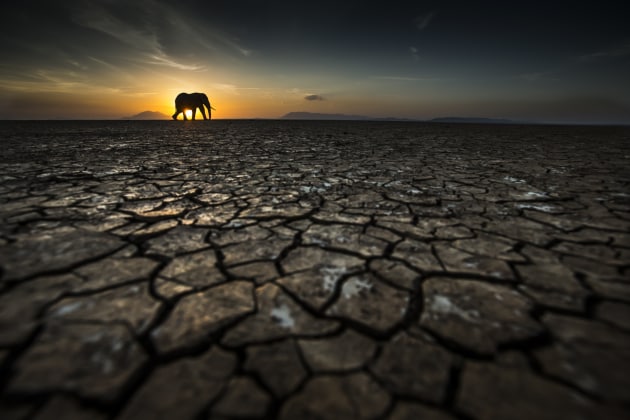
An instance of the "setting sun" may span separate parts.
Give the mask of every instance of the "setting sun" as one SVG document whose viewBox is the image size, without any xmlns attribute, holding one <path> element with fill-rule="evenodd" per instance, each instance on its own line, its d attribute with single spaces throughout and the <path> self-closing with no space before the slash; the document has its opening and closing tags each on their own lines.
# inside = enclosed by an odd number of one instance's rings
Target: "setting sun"
<svg viewBox="0 0 630 420">
<path fill-rule="evenodd" d="M 188 110 L 190 109 L 186 110 L 185 111 L 186 118 L 191 119 L 193 114 L 192 110 Z"/>
</svg>

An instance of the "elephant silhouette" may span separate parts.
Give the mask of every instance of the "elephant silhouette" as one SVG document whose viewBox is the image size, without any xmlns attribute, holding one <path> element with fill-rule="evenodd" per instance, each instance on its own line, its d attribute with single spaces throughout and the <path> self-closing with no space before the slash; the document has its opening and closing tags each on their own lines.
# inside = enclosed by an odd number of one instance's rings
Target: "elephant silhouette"
<svg viewBox="0 0 630 420">
<path fill-rule="evenodd" d="M 206 94 L 202 93 L 181 93 L 176 96 L 175 102 L 176 112 L 171 116 L 175 121 L 181 112 L 183 115 L 183 119 L 188 120 L 185 110 L 192 110 L 192 120 L 195 120 L 197 109 L 200 109 L 201 113 L 203 116 L 204 120 L 211 119 L 211 110 L 216 110 L 211 106 Z M 204 105 L 208 111 L 208 115 L 206 115 Z"/>
</svg>

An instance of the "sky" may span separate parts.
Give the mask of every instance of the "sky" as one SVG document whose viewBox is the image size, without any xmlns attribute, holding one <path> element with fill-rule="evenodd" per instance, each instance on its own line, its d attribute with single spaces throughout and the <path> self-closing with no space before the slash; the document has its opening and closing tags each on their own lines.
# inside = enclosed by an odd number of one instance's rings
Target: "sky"
<svg viewBox="0 0 630 420">
<path fill-rule="evenodd" d="M 423 119 L 449 116 L 503 118 L 521 121 L 564 123 L 630 124 L 630 27 L 623 1 L 570 2 L 560 1 L 365 1 L 143 0 L 23 0 L 3 3 L 0 24 L 0 119 L 117 119 L 148 110 L 174 114 L 174 97 L 180 92 L 206 92 L 215 108 L 213 118 L 276 118 L 293 111 Z"/>
</svg>

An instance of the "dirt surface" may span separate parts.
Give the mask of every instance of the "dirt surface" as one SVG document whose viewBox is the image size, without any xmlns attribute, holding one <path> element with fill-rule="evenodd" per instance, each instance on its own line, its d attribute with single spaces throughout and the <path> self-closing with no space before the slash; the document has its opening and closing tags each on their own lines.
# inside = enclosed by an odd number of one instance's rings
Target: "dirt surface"
<svg viewBox="0 0 630 420">
<path fill-rule="evenodd" d="M 185 122 L 2 122 L 0 174 L 0 418 L 135 419 L 273 418 L 292 419 L 581 419 L 621 419 L 630 417 L 630 160 L 629 128 L 342 122 L 254 121 Z"/>
</svg>

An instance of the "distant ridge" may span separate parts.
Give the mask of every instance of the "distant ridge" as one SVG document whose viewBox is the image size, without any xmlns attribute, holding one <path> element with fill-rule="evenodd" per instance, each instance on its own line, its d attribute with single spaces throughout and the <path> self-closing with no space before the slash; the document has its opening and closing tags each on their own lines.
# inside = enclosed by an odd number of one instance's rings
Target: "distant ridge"
<svg viewBox="0 0 630 420">
<path fill-rule="evenodd" d="M 485 118 L 469 117 L 441 117 L 428 120 L 428 122 L 449 123 L 468 123 L 491 124 L 514 124 L 518 122 L 506 119 Z"/>
<path fill-rule="evenodd" d="M 123 117 L 122 119 L 127 120 L 159 120 L 170 119 L 170 117 L 160 112 L 154 111 L 145 111 L 135 115 L 127 117 Z"/>
<path fill-rule="evenodd" d="M 290 112 L 281 117 L 281 119 L 300 120 L 341 120 L 364 121 L 410 121 L 425 122 L 448 123 L 466 123 L 489 124 L 516 124 L 520 122 L 507 119 L 488 118 L 468 117 L 443 117 L 426 120 L 422 120 L 391 117 L 373 117 L 358 115 L 338 114 L 330 113 L 294 112 Z"/>
<path fill-rule="evenodd" d="M 414 121 L 409 119 L 390 117 L 373 117 L 357 115 L 337 114 L 320 113 L 302 112 L 290 112 L 281 117 L 281 119 L 304 120 L 342 120 L 365 121 Z"/>
</svg>

